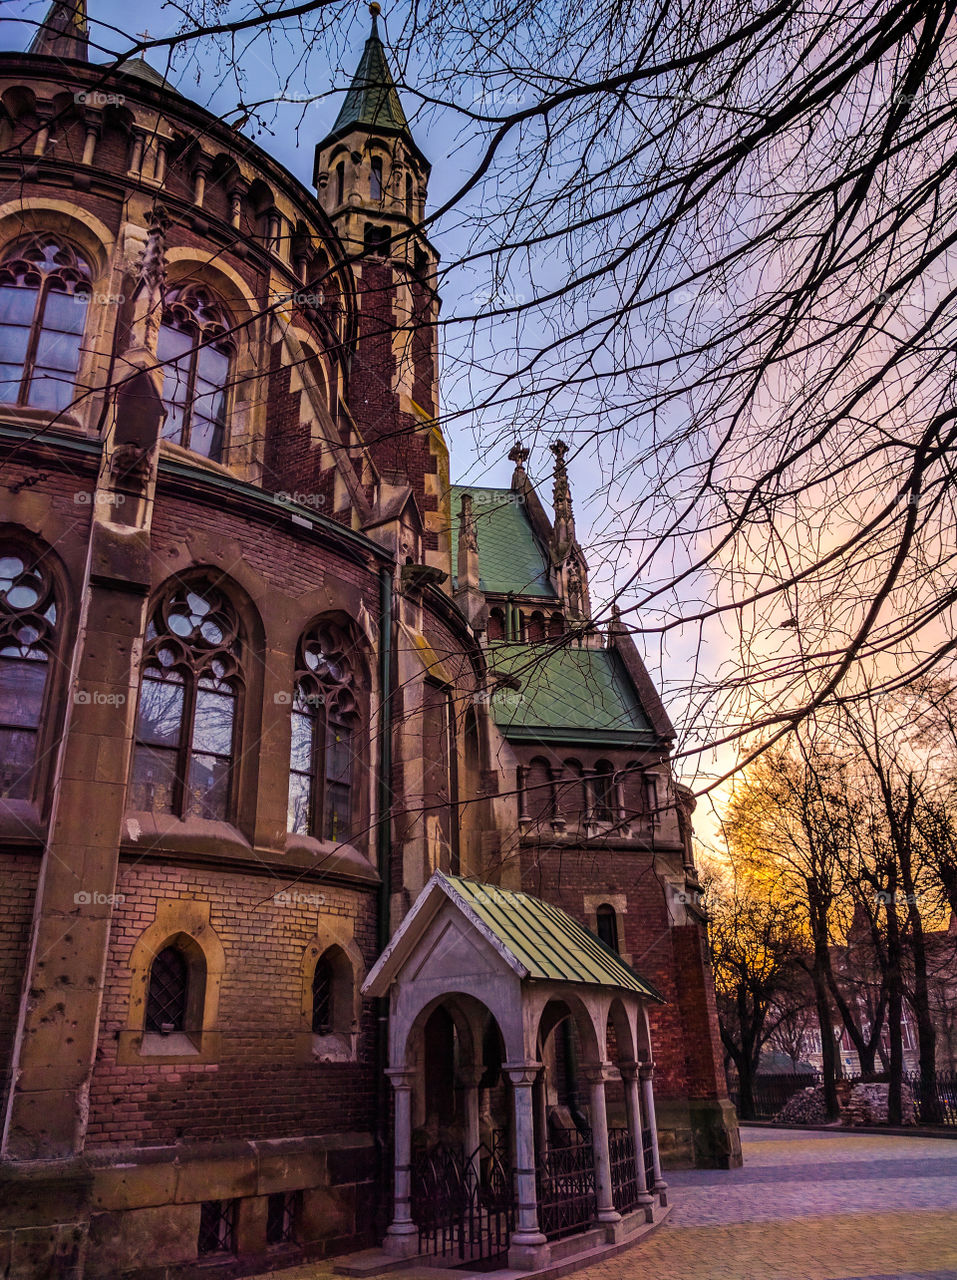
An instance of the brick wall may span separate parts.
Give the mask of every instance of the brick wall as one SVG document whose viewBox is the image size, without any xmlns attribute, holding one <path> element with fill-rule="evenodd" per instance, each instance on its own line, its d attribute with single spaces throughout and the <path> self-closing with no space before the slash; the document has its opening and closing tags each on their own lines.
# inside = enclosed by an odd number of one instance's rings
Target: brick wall
<svg viewBox="0 0 957 1280">
<path fill-rule="evenodd" d="M 368 1131 L 374 1126 L 374 1027 L 369 1008 L 364 1008 L 356 1063 L 322 1064 L 298 1061 L 296 1036 L 302 1029 L 300 1014 L 302 957 L 317 931 L 317 906 L 273 902 L 273 895 L 285 885 L 274 878 L 178 867 L 156 862 L 122 863 L 115 890 L 124 900 L 115 907 L 96 1064 L 91 1088 L 88 1145 L 160 1145 L 183 1140 L 264 1139 L 308 1134 Z M 198 898 L 211 902 L 210 921 L 226 953 L 217 1024 L 223 1036 L 220 1059 L 211 1064 L 117 1064 L 117 1032 L 126 1026 L 131 986 L 130 953 L 139 936 L 153 921 L 158 899 Z M 323 893 L 322 916 L 351 916 L 355 921 L 355 938 L 368 967 L 375 958 L 375 901 L 371 893 L 310 881 L 299 886 L 303 894 Z"/>
<path fill-rule="evenodd" d="M 31 925 L 39 864 L 39 858 L 34 855 L 0 852 L 0 881 L 3 885 L 3 893 L 0 899 L 0 1107 L 5 1106 L 12 1050 L 16 1031 L 25 964 L 29 952 Z"/>
</svg>

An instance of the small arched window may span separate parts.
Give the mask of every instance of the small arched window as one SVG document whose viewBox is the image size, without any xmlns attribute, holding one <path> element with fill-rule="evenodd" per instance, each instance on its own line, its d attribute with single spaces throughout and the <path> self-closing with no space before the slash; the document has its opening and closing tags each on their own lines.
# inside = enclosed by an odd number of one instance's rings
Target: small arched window
<svg viewBox="0 0 957 1280">
<path fill-rule="evenodd" d="M 503 610 L 496 608 L 492 608 L 489 613 L 487 632 L 489 641 L 499 641 L 505 639 L 505 619 Z"/>
<path fill-rule="evenodd" d="M 225 436 L 227 404 L 233 349 L 226 335 L 232 324 L 224 309 L 203 289 L 187 286 L 168 292 L 158 339 L 157 358 L 164 368 L 163 399 L 167 412 L 162 437 L 218 462 L 222 458 Z"/>
<path fill-rule="evenodd" d="M 559 638 L 564 634 L 565 628 L 563 615 L 560 611 L 556 611 L 551 614 L 548 624 L 548 638 Z"/>
<path fill-rule="evenodd" d="M 546 627 L 544 614 L 540 611 L 536 610 L 529 615 L 526 628 L 526 640 L 531 643 L 542 642 L 546 637 Z"/>
<path fill-rule="evenodd" d="M 596 931 L 599 938 L 607 947 L 617 952 L 619 948 L 619 942 L 617 916 L 614 907 L 606 903 L 598 906 L 596 914 Z"/>
<path fill-rule="evenodd" d="M 56 607 L 52 579 L 42 559 L 9 545 L 0 548 L 0 797 L 15 799 L 30 798 L 38 750 L 39 731 L 43 721 L 51 654 L 55 652 Z"/>
<path fill-rule="evenodd" d="M 332 622 L 323 622 L 300 643 L 296 688 L 292 709 L 290 772 L 287 831 L 340 842 L 350 839 L 353 831 L 359 715 L 355 678 L 355 647 L 343 629 Z"/>
<path fill-rule="evenodd" d="M 190 967 L 187 958 L 179 947 L 170 945 L 163 948 L 157 955 L 151 966 L 146 1007 L 145 1031 L 166 1035 L 188 1031 L 187 1020 L 189 997 Z"/>
<path fill-rule="evenodd" d="M 327 955 L 323 955 L 318 960 L 314 974 L 312 988 L 312 1032 L 317 1035 L 328 1035 L 334 1027 L 334 995 L 335 976 L 331 962 Z"/>
<path fill-rule="evenodd" d="M 371 158 L 370 175 L 370 196 L 372 200 L 381 200 L 383 195 L 383 162 L 381 156 L 374 156 Z"/>
<path fill-rule="evenodd" d="M 576 825 L 584 822 L 587 811 L 587 795 L 585 787 L 584 771 L 580 761 L 573 759 L 564 760 L 562 771 L 562 779 L 558 790 L 559 814 L 569 825 Z"/>
<path fill-rule="evenodd" d="M 18 243 L 6 252 L 0 268 L 0 402 L 20 404 L 56 412 L 72 403 L 91 289 L 90 265 L 67 243 L 42 235 Z"/>
<path fill-rule="evenodd" d="M 336 180 L 336 204 L 341 205 L 344 201 L 344 190 L 345 172 L 344 161 L 340 161 L 335 170 Z"/>
<path fill-rule="evenodd" d="M 525 814 L 530 821 L 549 821 L 555 817 L 555 797 L 553 777 L 551 767 L 544 758 L 538 757 L 532 759 L 524 773 L 525 800 L 524 805 Z"/>
<path fill-rule="evenodd" d="M 175 583 L 163 595 L 154 609 L 147 633 L 128 805 L 131 809 L 223 820 L 230 811 L 238 700 L 241 687 L 241 649 L 239 619 L 231 603 L 220 590 L 204 580 L 189 584 Z"/>
<path fill-rule="evenodd" d="M 414 215 L 414 188 L 412 176 L 407 174 L 405 180 L 405 197 L 406 215 L 411 219 Z"/>
<path fill-rule="evenodd" d="M 618 818 L 617 788 L 613 766 L 607 761 L 599 761 L 596 765 L 592 780 L 594 792 L 593 814 L 596 821 L 603 822 L 615 822 Z"/>
</svg>

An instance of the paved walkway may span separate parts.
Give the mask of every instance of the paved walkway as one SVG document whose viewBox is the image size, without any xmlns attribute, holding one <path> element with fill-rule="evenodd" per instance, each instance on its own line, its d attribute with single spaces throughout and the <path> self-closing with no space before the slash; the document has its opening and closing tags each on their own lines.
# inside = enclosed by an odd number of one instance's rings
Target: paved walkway
<svg viewBox="0 0 957 1280">
<path fill-rule="evenodd" d="M 577 1273 L 580 1280 L 957 1280 L 957 1140 L 760 1129 L 743 1131 L 745 1166 L 733 1172 L 692 1171 L 667 1174 L 673 1211 L 667 1224 L 639 1247 Z M 322 1263 L 272 1274 L 271 1280 L 331 1280 L 331 1265 Z"/>
</svg>

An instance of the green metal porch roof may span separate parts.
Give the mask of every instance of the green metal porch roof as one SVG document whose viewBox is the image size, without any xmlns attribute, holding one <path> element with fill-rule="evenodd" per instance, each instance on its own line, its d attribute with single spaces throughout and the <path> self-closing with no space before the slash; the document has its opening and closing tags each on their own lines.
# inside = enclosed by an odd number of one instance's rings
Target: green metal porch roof
<svg viewBox="0 0 957 1280">
<path fill-rule="evenodd" d="M 460 497 L 465 493 L 471 494 L 478 546 L 480 588 L 487 593 L 520 595 L 555 599 L 555 592 L 549 580 L 545 553 L 534 532 L 518 495 L 510 489 L 452 485 L 451 490 L 452 518 L 452 548 L 457 547 Z"/>
<path fill-rule="evenodd" d="M 560 908 L 524 893 L 437 873 L 475 916 L 526 971 L 528 978 L 614 987 L 631 991 L 663 1003 L 660 993 L 593 934 Z"/>
<path fill-rule="evenodd" d="M 644 743 L 655 734 L 624 665 L 612 649 L 579 647 L 574 643 L 558 647 L 497 642 L 488 646 L 488 661 L 494 675 L 514 676 L 520 683 L 520 690 L 502 688 L 493 695 L 490 705 L 494 720 L 508 738 L 574 740 L 581 738 L 593 746 L 603 743 L 626 745 Z"/>
</svg>

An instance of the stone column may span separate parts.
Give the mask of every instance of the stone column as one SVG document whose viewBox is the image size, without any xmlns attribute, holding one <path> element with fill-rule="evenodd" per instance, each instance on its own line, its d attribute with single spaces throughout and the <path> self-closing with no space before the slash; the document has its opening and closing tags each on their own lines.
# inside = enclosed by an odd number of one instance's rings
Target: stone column
<svg viewBox="0 0 957 1280">
<path fill-rule="evenodd" d="M 511 1237 L 508 1261 L 510 1267 L 526 1270 L 538 1269 L 548 1261 L 548 1250 L 545 1237 L 539 1228 L 534 1143 L 533 1085 L 542 1065 L 538 1061 L 504 1063 L 503 1068 L 513 1085 L 517 1206 L 517 1226 Z"/>
<path fill-rule="evenodd" d="M 388 1069 L 386 1074 L 391 1080 L 394 1092 L 394 1215 L 382 1248 L 388 1253 L 400 1257 L 408 1257 L 418 1253 L 418 1229 L 411 1216 L 411 1095 L 414 1072 L 403 1069 Z"/>
<path fill-rule="evenodd" d="M 605 1089 L 611 1064 L 604 1062 L 582 1068 L 582 1077 L 590 1087 L 590 1113 L 594 1151 L 597 1219 L 599 1223 L 615 1224 L 621 1221 L 621 1216 L 614 1206 Z"/>
<path fill-rule="evenodd" d="M 86 125 L 86 131 L 83 154 L 81 162 L 84 166 L 88 166 L 92 165 L 95 157 L 96 146 L 100 131 L 100 127 L 98 122 L 88 121 Z"/>
<path fill-rule="evenodd" d="M 621 1064 L 620 1069 L 625 1088 L 626 1104 L 629 1128 L 633 1141 L 636 1159 L 636 1176 L 639 1193 L 638 1198 L 639 1207 L 643 1209 L 646 1221 L 653 1221 L 654 1198 L 648 1190 L 644 1162 L 641 1111 L 639 1087 L 639 1065 L 635 1062 Z"/>
<path fill-rule="evenodd" d="M 655 1183 L 653 1190 L 658 1196 L 662 1207 L 667 1206 L 667 1183 L 662 1179 L 652 1081 L 653 1063 L 641 1063 L 639 1070 L 642 1088 L 642 1099 L 646 1124 L 651 1134 L 653 1165 Z"/>
</svg>

